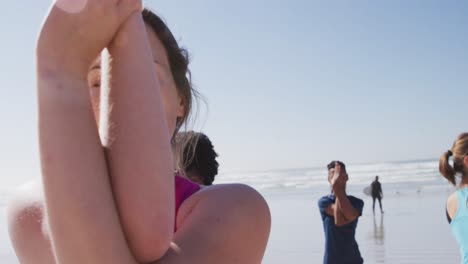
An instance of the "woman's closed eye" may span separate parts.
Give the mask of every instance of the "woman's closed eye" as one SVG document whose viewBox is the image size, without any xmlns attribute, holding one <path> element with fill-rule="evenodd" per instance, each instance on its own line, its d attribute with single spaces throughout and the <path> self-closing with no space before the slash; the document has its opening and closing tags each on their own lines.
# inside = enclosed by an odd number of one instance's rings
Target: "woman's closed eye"
<svg viewBox="0 0 468 264">
<path fill-rule="evenodd" d="M 99 66 L 91 69 L 88 73 L 88 84 L 89 88 L 99 88 L 101 85 L 101 70 Z"/>
</svg>

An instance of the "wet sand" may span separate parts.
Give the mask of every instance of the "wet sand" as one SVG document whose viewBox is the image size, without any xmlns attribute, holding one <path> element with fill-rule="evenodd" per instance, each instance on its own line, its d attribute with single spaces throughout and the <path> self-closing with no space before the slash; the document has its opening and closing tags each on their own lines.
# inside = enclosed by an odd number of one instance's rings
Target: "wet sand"
<svg viewBox="0 0 468 264">
<path fill-rule="evenodd" d="M 360 219 L 356 233 L 356 237 L 365 263 L 426 263 L 434 263 L 441 264 L 460 263 L 459 251 L 451 232 L 445 216 L 445 201 L 449 193 L 446 189 L 438 189 L 418 192 L 409 191 L 389 194 L 384 198 L 383 203 L 385 213 L 381 215 L 376 204 L 376 215 L 372 214 L 372 199 L 359 192 L 349 193 L 365 200 L 365 205 L 363 215 Z M 317 205 L 317 201 L 325 192 L 298 190 L 264 193 L 271 209 L 273 222 L 271 235 L 263 263 L 269 264 L 290 263 L 322 263 L 324 244 L 324 237 L 322 224 Z"/>
</svg>

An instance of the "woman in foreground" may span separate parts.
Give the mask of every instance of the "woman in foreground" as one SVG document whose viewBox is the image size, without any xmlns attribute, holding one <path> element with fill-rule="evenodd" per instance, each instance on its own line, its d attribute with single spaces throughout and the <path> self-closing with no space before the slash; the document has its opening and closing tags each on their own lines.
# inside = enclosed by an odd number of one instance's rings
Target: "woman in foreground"
<svg viewBox="0 0 468 264">
<path fill-rule="evenodd" d="M 459 245 L 462 258 L 462 263 L 468 263 L 468 133 L 464 133 L 458 136 L 451 149 L 444 153 L 440 159 L 439 168 L 441 173 L 452 185 L 456 186 L 456 176 L 460 174 L 461 178 L 457 191 L 448 197 L 446 208 L 447 218 L 451 226 L 452 232 Z"/>
<path fill-rule="evenodd" d="M 58 0 L 52 7 L 42 27 L 37 46 L 37 74 L 39 105 L 39 136 L 44 198 L 25 199 L 18 197 L 10 206 L 9 220 L 10 234 L 20 263 L 261 263 L 271 227 L 268 207 L 262 197 L 251 188 L 241 185 L 221 185 L 200 189 L 174 175 L 174 164 L 171 149 L 171 139 L 190 113 L 191 92 L 186 59 L 170 32 L 157 16 L 148 11 L 141 12 L 141 0 Z M 103 60 L 102 74 L 97 57 L 105 47 L 108 51 L 108 58 Z M 103 91 L 98 91 L 101 75 Z"/>
</svg>

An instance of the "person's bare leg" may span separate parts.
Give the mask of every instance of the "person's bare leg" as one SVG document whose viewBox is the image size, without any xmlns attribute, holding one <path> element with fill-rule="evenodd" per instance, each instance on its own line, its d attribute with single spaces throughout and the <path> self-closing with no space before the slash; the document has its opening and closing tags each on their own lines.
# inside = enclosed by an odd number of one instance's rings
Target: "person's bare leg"
<svg viewBox="0 0 468 264">
<path fill-rule="evenodd" d="M 375 213 L 375 205 L 376 197 L 374 196 L 372 196 L 373 202 L 372 208 L 373 210 L 374 215 Z"/>
<path fill-rule="evenodd" d="M 381 202 L 382 199 L 383 198 L 379 197 L 379 204 L 381 213 L 384 213 L 382 206 L 382 200 Z"/>
</svg>

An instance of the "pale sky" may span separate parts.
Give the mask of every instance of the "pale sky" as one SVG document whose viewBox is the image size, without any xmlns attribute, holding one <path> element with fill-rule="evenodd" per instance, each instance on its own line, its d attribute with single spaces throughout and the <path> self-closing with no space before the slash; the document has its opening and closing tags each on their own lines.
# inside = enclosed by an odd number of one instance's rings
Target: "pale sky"
<svg viewBox="0 0 468 264">
<path fill-rule="evenodd" d="M 409 1 L 281 1 L 277 0 L 201 1 L 150 1 L 145 2 L 165 19 L 176 37 L 191 52 L 193 81 L 199 91 L 207 98 L 209 112 L 203 106 L 196 129 L 201 129 L 211 138 L 220 157 L 219 162 L 223 172 L 318 166 L 325 165 L 330 159 L 340 159 L 350 163 L 436 158 L 449 147 L 460 132 L 468 130 L 468 121 L 465 114 L 468 106 L 468 2 L 419 0 Z M 0 58 L 0 117 L 2 121 L 0 143 L 0 172 L 3 176 L 2 185 L 16 184 L 39 175 L 34 59 L 35 40 L 42 20 L 51 1 L 4 1 L 0 24 L 1 41 Z"/>
</svg>

